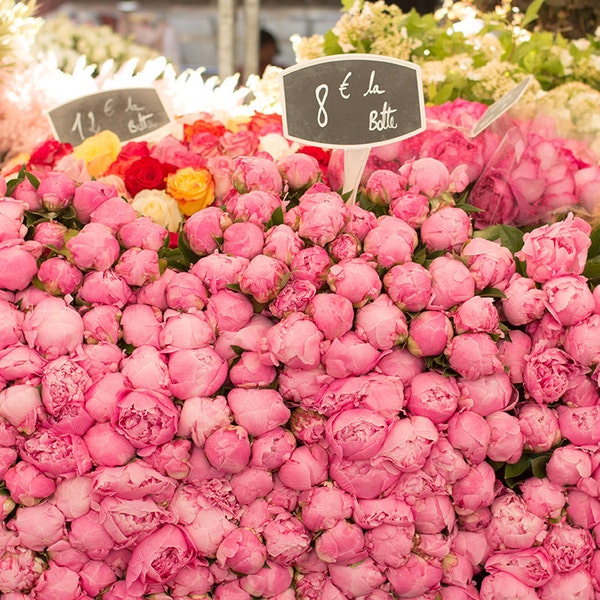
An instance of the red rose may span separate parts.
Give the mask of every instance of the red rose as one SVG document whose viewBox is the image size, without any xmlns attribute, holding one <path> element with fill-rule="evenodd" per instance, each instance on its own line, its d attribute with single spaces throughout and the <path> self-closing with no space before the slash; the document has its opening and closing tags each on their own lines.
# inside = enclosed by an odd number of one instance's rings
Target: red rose
<svg viewBox="0 0 600 600">
<path fill-rule="evenodd" d="M 36 148 L 31 155 L 28 167 L 36 166 L 40 167 L 45 166 L 53 167 L 57 163 L 59 159 L 72 152 L 72 145 L 67 143 L 62 143 L 56 140 L 48 140 Z"/>
<path fill-rule="evenodd" d="M 147 142 L 137 142 L 133 141 L 125 144 L 122 148 L 116 160 L 110 165 L 105 174 L 108 175 L 115 175 L 124 180 L 125 173 L 133 163 L 142 158 L 149 156 L 150 150 Z"/>
<path fill-rule="evenodd" d="M 131 163 L 124 171 L 124 185 L 133 198 L 138 192 L 145 189 L 165 189 L 166 183 L 166 177 L 170 170 L 169 167 L 153 157 L 143 157 Z"/>
</svg>

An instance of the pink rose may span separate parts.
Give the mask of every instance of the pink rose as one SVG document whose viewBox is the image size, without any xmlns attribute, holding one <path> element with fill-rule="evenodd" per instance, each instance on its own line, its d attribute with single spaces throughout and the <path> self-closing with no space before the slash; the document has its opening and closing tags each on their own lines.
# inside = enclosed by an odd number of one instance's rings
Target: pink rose
<svg viewBox="0 0 600 600">
<path fill-rule="evenodd" d="M 450 181 L 448 169 L 444 163 L 434 158 L 427 157 L 405 162 L 400 168 L 399 172 L 401 176 L 405 178 L 409 187 L 416 186 L 422 193 L 431 198 L 447 191 Z"/>
<path fill-rule="evenodd" d="M 251 450 L 250 443 L 247 431 L 241 426 L 220 427 L 208 436 L 204 445 L 206 456 L 211 465 L 223 472 L 228 473 L 237 473 L 243 470 L 249 461 Z"/>
<path fill-rule="evenodd" d="M 278 391 L 273 389 L 250 389 L 234 388 L 227 394 L 227 400 L 236 422 L 247 430 L 250 435 L 257 436 L 286 423 L 290 417 L 290 411 L 285 405 L 282 397 Z"/>
<path fill-rule="evenodd" d="M 353 507 L 353 500 L 350 495 L 336 487 L 321 486 L 309 489 L 303 492 L 300 496 L 299 501 L 302 508 L 302 521 L 305 526 L 312 531 L 318 531 L 331 528 L 337 521 L 347 519 L 352 515 Z"/>
<path fill-rule="evenodd" d="M 439 586 L 440 581 L 442 577 L 442 568 L 439 562 L 426 556 L 420 556 L 411 551 L 406 563 L 398 568 L 391 567 L 387 569 L 386 574 L 392 589 L 397 596 L 412 597 L 416 597 L 427 592 L 436 590 Z"/>
<path fill-rule="evenodd" d="M 74 192 L 73 204 L 78 220 L 85 224 L 89 222 L 92 212 L 107 200 L 111 198 L 118 197 L 117 189 L 113 186 L 99 181 L 89 181 L 77 186 Z"/>
<path fill-rule="evenodd" d="M 149 345 L 160 349 L 159 337 L 161 329 L 161 325 L 162 313 L 155 307 L 149 305 L 132 303 L 123 308 L 120 322 L 123 340 L 130 345 L 137 347 L 145 345 Z"/>
<path fill-rule="evenodd" d="M 229 533 L 220 544 L 216 554 L 217 560 L 221 566 L 226 566 L 238 573 L 245 575 L 255 573 L 264 565 L 266 558 L 266 549 L 255 533 L 248 529 L 242 528 L 238 528 Z"/>
<path fill-rule="evenodd" d="M 252 259 L 247 267 L 240 277 L 239 283 L 242 293 L 253 296 L 256 301 L 260 303 L 266 303 L 274 299 L 286 283 L 289 276 L 289 270 L 286 264 L 279 260 L 265 255 L 259 254 Z"/>
<path fill-rule="evenodd" d="M 477 237 L 470 240 L 462 249 L 460 255 L 465 262 L 475 281 L 477 291 L 490 287 L 504 289 L 506 283 L 515 272 L 515 263 L 512 254 L 509 249 L 495 242 Z"/>
<path fill-rule="evenodd" d="M 57 296 L 64 296 L 72 294 L 78 289 L 83 280 L 83 276 L 79 269 L 60 257 L 51 257 L 44 261 L 40 266 L 38 270 L 37 276 L 46 291 L 51 294 Z"/>
<path fill-rule="evenodd" d="M 532 403 L 520 403 L 518 411 L 518 416 L 520 423 L 521 430 L 524 436 L 525 448 L 534 452 L 538 453 L 547 451 L 559 443 L 562 437 L 556 412 L 552 409 L 544 405 L 539 405 Z"/>
<path fill-rule="evenodd" d="M 387 436 L 388 430 L 388 423 L 384 417 L 368 409 L 358 408 L 343 410 L 328 420 L 325 430 L 326 438 L 329 443 L 329 451 L 342 459 L 351 460 L 362 460 L 371 458 L 379 452 Z"/>
<path fill-rule="evenodd" d="M 210 396 L 217 392 L 226 379 L 227 375 L 227 363 L 221 359 L 213 349 L 209 347 L 193 349 L 183 349 L 172 352 L 169 356 L 168 369 L 171 382 L 170 387 L 171 393 L 178 398 L 185 400 L 194 396 Z"/>
<path fill-rule="evenodd" d="M 70 254 L 75 265 L 82 270 L 89 270 L 106 271 L 115 263 L 119 256 L 119 243 L 117 239 L 110 229 L 105 225 L 98 223 L 89 223 L 66 243 L 66 247 Z"/>
<path fill-rule="evenodd" d="M 188 244 L 192 251 L 200 256 L 208 255 L 218 249 L 219 245 L 219 241 L 223 236 L 223 231 L 232 222 L 220 207 L 208 207 L 193 214 L 184 222 L 183 233 Z"/>
<path fill-rule="evenodd" d="M 180 570 L 192 561 L 195 556 L 196 551 L 190 539 L 183 529 L 174 525 L 167 524 L 156 530 L 137 545 L 134 549 L 127 569 L 126 582 L 128 592 L 134 594 L 144 594 L 152 591 L 175 579 Z"/>
<path fill-rule="evenodd" d="M 449 441 L 453 447 L 461 451 L 464 456 L 473 464 L 477 464 L 484 460 L 491 437 L 490 427 L 483 417 L 476 412 L 467 410 L 462 412 L 457 412 L 449 419 L 447 433 Z"/>
<path fill-rule="evenodd" d="M 270 159 L 246 156 L 234 159 L 234 166 L 231 178 L 234 187 L 242 194 L 256 190 L 280 195 L 283 187 L 283 181 L 275 163 Z"/>
<path fill-rule="evenodd" d="M 393 303 L 389 296 L 382 294 L 372 302 L 359 309 L 356 314 L 355 331 L 363 340 L 367 341 L 376 348 L 382 350 L 387 350 L 398 344 L 402 343 L 408 336 L 407 322 L 403 312 Z"/>
<path fill-rule="evenodd" d="M 459 251 L 463 245 L 472 237 L 472 227 L 471 220 L 468 214 L 460 208 L 454 207 L 444 207 L 439 210 L 429 215 L 422 223 L 420 233 L 422 242 L 426 245 L 429 251 L 439 251 L 443 250 L 450 251 Z"/>
<path fill-rule="evenodd" d="M 271 355 L 274 363 L 282 363 L 292 368 L 313 369 L 319 364 L 321 358 L 320 349 L 322 334 L 312 320 L 302 313 L 292 313 L 267 331 L 265 339 L 266 343 L 266 348 Z"/>
<path fill-rule="evenodd" d="M 429 270 L 432 280 L 432 295 L 430 303 L 431 308 L 444 310 L 461 303 L 474 296 L 475 288 L 475 282 L 469 271 L 462 262 L 449 256 L 442 256 L 433 259 L 430 265 Z"/>
<path fill-rule="evenodd" d="M 545 294 L 545 306 L 558 322 L 564 326 L 574 325 L 590 316 L 595 309 L 594 299 L 586 278 L 580 276 L 564 275 L 547 280 L 542 287 Z"/>
<path fill-rule="evenodd" d="M 156 223 L 150 217 L 139 217 L 134 220 L 122 226 L 118 232 L 118 237 L 122 244 L 127 248 L 139 247 L 139 248 L 157 251 L 161 248 L 168 233 L 166 228 Z"/>
<path fill-rule="evenodd" d="M 378 219 L 376 226 L 367 233 L 363 243 L 363 248 L 366 253 L 374 257 L 377 261 L 378 265 L 384 268 L 389 268 L 396 264 L 401 264 L 412 260 L 412 256 L 418 242 L 418 237 L 416 231 L 404 221 L 393 216 L 384 215 Z"/>
<path fill-rule="evenodd" d="M 277 167 L 284 181 L 291 191 L 299 191 L 308 187 L 313 184 L 318 180 L 320 173 L 319 163 L 314 157 L 301 153 L 296 153 L 279 158 L 276 162 Z"/>
<path fill-rule="evenodd" d="M 554 277 L 565 275 L 581 275 L 587 256 L 587 251 L 591 242 L 589 236 L 592 227 L 583 220 L 570 214 L 565 220 L 539 227 L 524 235 L 524 246 L 515 256 L 525 262 L 527 275 L 538 282 L 544 283 Z"/>
<path fill-rule="evenodd" d="M 348 209 L 340 195 L 332 191 L 313 192 L 309 191 L 301 197 L 298 207 L 298 221 L 297 230 L 300 237 L 308 240 L 319 246 L 323 246 L 334 239 L 343 228 L 349 218 Z"/>
<path fill-rule="evenodd" d="M 339 379 L 352 376 L 364 375 L 373 369 L 380 357 L 380 351 L 369 343 L 361 340 L 355 332 L 351 331 L 338 338 L 334 339 L 322 356 L 322 363 L 324 366 L 327 374 Z"/>
<path fill-rule="evenodd" d="M 132 390 L 121 395 L 116 403 L 114 412 L 111 418 L 111 424 L 121 434 L 136 448 L 142 449 L 152 446 L 157 446 L 170 440 L 177 430 L 178 412 L 171 399 L 162 393 L 150 390 Z"/>
<path fill-rule="evenodd" d="M 14 238 L 0 243 L 0 286 L 2 289 L 15 291 L 20 290 L 24 290 L 32 281 L 38 270 L 36 260 L 39 256 L 41 249 L 41 245 L 34 240 L 24 241 Z"/>
<path fill-rule="evenodd" d="M 351 301 L 344 296 L 333 293 L 322 293 L 314 296 L 310 301 L 306 309 L 306 313 L 314 322 L 326 339 L 332 340 L 342 336 L 352 329 L 354 317 L 354 312 Z"/>
<path fill-rule="evenodd" d="M 436 425 L 446 422 L 458 408 L 458 400 L 460 392 L 456 380 L 452 377 L 445 377 L 435 371 L 428 371 L 415 375 L 410 382 L 406 395 L 406 407 L 410 414 L 429 418 Z"/>
<path fill-rule="evenodd" d="M 451 340 L 453 335 L 452 323 L 443 311 L 433 310 L 420 312 L 410 321 L 408 333 L 409 333 L 407 348 L 414 356 L 421 357 L 436 356 L 442 354 Z"/>
<path fill-rule="evenodd" d="M 497 571 L 482 580 L 480 598 L 483 600 L 536 600 L 538 596 L 534 587 L 527 585 L 509 573 L 502 571 Z"/>
<path fill-rule="evenodd" d="M 565 573 L 555 573 L 549 581 L 539 589 L 538 597 L 544 600 L 558 600 L 566 596 L 576 598 L 583 600 L 593 600 L 596 594 L 591 576 L 586 569 L 579 569 Z"/>
<path fill-rule="evenodd" d="M 502 165 L 495 165 L 487 169 L 476 182 L 469 197 L 469 203 L 482 210 L 474 216 L 474 223 L 478 229 L 483 229 L 488 226 L 498 224 L 514 225 L 518 217 L 518 205 L 507 179 L 505 170 Z"/>
<path fill-rule="evenodd" d="M 429 198 L 424 194 L 419 191 L 418 187 L 414 186 L 409 189 L 402 192 L 390 202 L 389 213 L 398 218 L 401 219 L 414 228 L 420 227 L 427 217 L 430 209 Z"/>
<path fill-rule="evenodd" d="M 365 559 L 368 555 L 365 548 L 365 537 L 361 528 L 357 525 L 346 520 L 339 520 L 330 528 L 325 529 L 315 542 L 315 549 L 316 553 L 321 560 L 327 563 L 332 563 L 340 565 L 347 565 L 354 564 Z"/>
<path fill-rule="evenodd" d="M 546 348 L 541 344 L 531 350 L 531 354 L 525 359 L 524 384 L 526 394 L 540 404 L 549 404 L 558 400 L 574 383 L 574 379 L 584 374 L 587 369 L 576 363 L 574 359 L 561 349 L 555 348 Z"/>
</svg>

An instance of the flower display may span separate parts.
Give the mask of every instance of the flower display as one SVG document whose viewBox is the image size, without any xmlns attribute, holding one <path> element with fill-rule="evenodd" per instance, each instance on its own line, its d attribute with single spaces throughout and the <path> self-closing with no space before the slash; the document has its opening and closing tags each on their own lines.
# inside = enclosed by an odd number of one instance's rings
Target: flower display
<svg viewBox="0 0 600 600">
<path fill-rule="evenodd" d="M 507 118 L 473 139 L 464 132 L 481 116 L 483 104 L 460 100 L 427 109 L 429 128 L 413 138 L 371 150 L 355 205 L 340 195 L 344 155 L 286 141 L 279 117 L 258 112 L 225 120 L 204 112 L 181 119 L 160 140 L 117 143 L 105 132 L 76 148 L 50 140 L 4 168 L 0 206 L 0 456 L 1 496 L 0 592 L 8 598 L 252 598 L 550 598 L 575 589 L 581 598 L 594 598 L 597 588 L 597 503 L 598 307 L 594 187 L 597 159 L 585 142 L 560 137 L 549 125 Z"/>
</svg>

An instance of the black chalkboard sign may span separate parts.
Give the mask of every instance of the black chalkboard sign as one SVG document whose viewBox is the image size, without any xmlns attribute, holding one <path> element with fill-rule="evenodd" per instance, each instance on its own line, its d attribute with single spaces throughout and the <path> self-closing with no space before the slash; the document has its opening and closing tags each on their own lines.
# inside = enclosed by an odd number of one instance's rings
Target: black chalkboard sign
<svg viewBox="0 0 600 600">
<path fill-rule="evenodd" d="M 420 69 L 418 65 L 397 59 L 366 54 L 345 54 L 318 59 L 286 69 L 280 74 L 284 133 L 289 139 L 327 147 L 376 146 L 409 137 L 425 129 L 425 114 Z"/>
<path fill-rule="evenodd" d="M 59 141 L 76 146 L 86 139 L 104 130 L 109 130 L 115 133 L 122 142 L 142 137 L 168 124 L 170 119 L 155 88 L 129 88 L 105 91 L 81 97 L 56 107 L 48 112 L 48 117 L 55 136 Z"/>
</svg>

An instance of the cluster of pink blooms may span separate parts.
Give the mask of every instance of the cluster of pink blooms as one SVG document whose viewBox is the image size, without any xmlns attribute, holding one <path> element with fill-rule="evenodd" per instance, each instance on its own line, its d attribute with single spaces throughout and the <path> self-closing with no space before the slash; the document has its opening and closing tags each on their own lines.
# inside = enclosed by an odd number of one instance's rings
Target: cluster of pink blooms
<svg viewBox="0 0 600 600">
<path fill-rule="evenodd" d="M 412 598 L 422 600 L 593 600 L 600 597 L 600 397 L 597 364 L 600 360 L 600 293 L 583 274 L 591 241 L 591 225 L 576 216 L 530 229 L 517 252 L 475 233 L 471 215 L 448 199 L 472 180 L 467 162 L 453 168 L 432 157 L 411 158 L 395 169 L 370 168 L 363 194 L 378 211 L 347 204 L 322 178 L 316 158 L 299 152 L 274 160 L 263 155 L 233 159 L 230 189 L 214 205 L 190 216 L 182 229 L 186 252 L 197 256 L 187 269 L 170 266 L 166 229 L 139 214 L 105 181 L 76 184 L 63 173 L 45 172 L 37 189 L 26 179 L 0 200 L 0 479 L 0 597 L 4 600 L 151 600 L 213 598 L 217 600 L 319 600 Z M 58 207 L 77 220 L 51 219 Z"/>
</svg>

